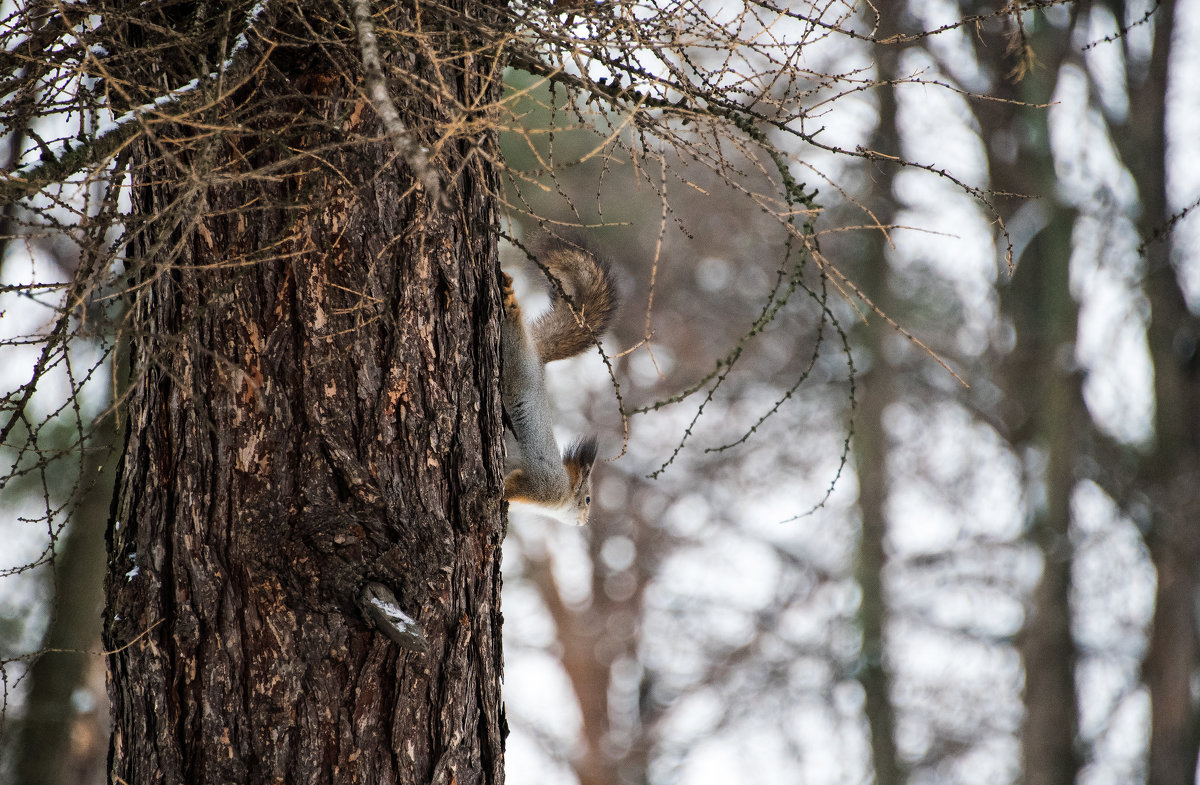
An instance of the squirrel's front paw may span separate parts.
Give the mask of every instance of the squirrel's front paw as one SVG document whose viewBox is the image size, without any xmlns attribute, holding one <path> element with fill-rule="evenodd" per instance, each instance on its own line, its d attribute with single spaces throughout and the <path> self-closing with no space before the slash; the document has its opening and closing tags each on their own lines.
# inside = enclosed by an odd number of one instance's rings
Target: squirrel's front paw
<svg viewBox="0 0 1200 785">
<path fill-rule="evenodd" d="M 513 288 L 513 282 L 511 276 L 502 271 L 501 273 L 502 295 L 502 304 L 506 312 L 520 311 L 515 295 Z"/>
</svg>

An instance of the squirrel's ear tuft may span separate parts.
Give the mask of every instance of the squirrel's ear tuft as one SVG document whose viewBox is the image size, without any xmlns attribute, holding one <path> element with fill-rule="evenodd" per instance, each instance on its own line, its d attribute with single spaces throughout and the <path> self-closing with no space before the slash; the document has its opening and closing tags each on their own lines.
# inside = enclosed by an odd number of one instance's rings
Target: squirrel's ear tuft
<svg viewBox="0 0 1200 785">
<path fill-rule="evenodd" d="M 590 470 L 596 459 L 598 452 L 598 441 L 595 436 L 581 437 L 570 444 L 566 449 L 563 456 L 563 463 L 574 463 Z"/>
</svg>

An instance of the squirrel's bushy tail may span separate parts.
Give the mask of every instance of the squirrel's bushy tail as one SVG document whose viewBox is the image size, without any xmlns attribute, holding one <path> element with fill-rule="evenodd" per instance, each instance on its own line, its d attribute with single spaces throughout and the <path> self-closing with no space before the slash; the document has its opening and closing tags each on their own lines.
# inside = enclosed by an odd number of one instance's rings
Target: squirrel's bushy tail
<svg viewBox="0 0 1200 785">
<path fill-rule="evenodd" d="M 617 311 L 617 291 L 611 271 L 607 264 L 582 247 L 564 242 L 556 242 L 542 246 L 537 258 L 560 283 L 570 302 L 565 301 L 557 286 L 550 282 L 552 304 L 551 309 L 539 317 L 530 328 L 542 363 L 568 358 L 584 352 L 604 334 Z"/>
</svg>

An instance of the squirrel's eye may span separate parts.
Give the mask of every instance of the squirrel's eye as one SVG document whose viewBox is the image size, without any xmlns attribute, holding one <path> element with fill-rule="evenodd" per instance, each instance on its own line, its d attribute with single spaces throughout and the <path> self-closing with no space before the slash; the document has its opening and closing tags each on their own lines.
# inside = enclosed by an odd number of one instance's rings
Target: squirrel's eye
<svg viewBox="0 0 1200 785">
<path fill-rule="evenodd" d="M 585 497 L 585 503 L 586 505 L 590 505 L 591 499 L 590 495 Z"/>
</svg>

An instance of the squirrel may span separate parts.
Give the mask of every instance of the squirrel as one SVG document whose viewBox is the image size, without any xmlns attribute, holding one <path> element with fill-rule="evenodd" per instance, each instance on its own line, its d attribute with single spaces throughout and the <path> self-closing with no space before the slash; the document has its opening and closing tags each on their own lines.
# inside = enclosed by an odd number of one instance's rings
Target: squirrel
<svg viewBox="0 0 1200 785">
<path fill-rule="evenodd" d="M 576 440 L 561 453 L 553 432 L 553 420 L 543 365 L 577 355 L 596 343 L 611 323 L 617 308 L 616 286 L 609 267 L 580 246 L 556 241 L 540 253 L 542 263 L 562 287 L 553 286 L 551 308 L 527 327 L 512 287 L 512 278 L 502 271 L 501 382 L 502 401 L 512 438 L 506 441 L 509 456 L 506 460 L 503 498 L 510 502 L 534 506 L 540 512 L 566 523 L 582 526 L 587 523 L 591 500 L 591 471 L 597 456 L 598 443 L 594 435 Z"/>
</svg>

